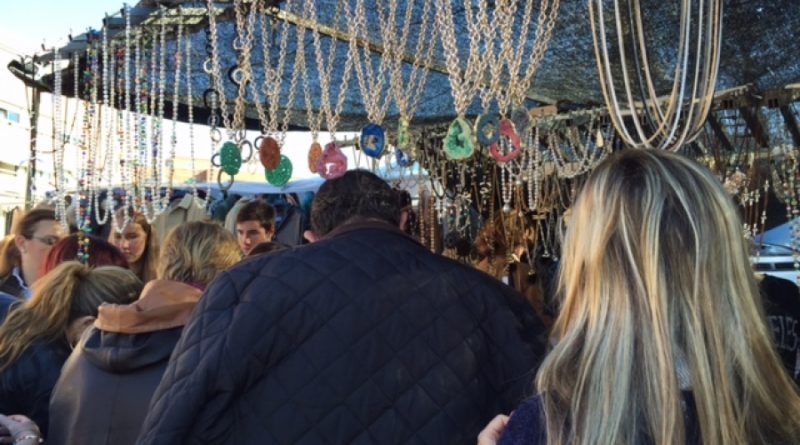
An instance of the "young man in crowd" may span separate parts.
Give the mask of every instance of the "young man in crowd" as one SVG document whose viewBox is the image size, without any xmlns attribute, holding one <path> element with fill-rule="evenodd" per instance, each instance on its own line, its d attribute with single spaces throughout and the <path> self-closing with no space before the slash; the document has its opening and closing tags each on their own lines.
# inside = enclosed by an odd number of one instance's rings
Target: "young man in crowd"
<svg viewBox="0 0 800 445">
<path fill-rule="evenodd" d="M 258 199 L 248 203 L 242 207 L 236 217 L 236 233 L 238 242 L 242 252 L 245 256 L 249 254 L 251 249 L 261 243 L 272 241 L 275 234 L 276 213 L 274 208 L 262 200 Z"/>
</svg>

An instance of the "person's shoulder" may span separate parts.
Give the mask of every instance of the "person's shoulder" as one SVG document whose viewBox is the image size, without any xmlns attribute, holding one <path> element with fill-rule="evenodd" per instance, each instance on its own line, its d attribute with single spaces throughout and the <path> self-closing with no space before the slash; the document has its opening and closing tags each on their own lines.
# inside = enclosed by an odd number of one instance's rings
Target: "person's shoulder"
<svg viewBox="0 0 800 445">
<path fill-rule="evenodd" d="M 540 395 L 524 401 L 513 413 L 503 434 L 499 443 L 501 445 L 534 445 L 546 443 L 545 426 L 542 408 L 542 401 Z"/>
<path fill-rule="evenodd" d="M 792 281 L 767 275 L 759 283 L 760 290 L 765 301 L 765 305 L 768 315 L 779 315 L 775 312 L 784 313 L 790 313 L 796 316 L 800 311 L 800 290 L 796 284 Z"/>
<path fill-rule="evenodd" d="M 14 308 L 19 306 L 24 303 L 23 299 L 8 294 L 0 291 L 0 324 L 3 323 Z"/>
<path fill-rule="evenodd" d="M 771 293 L 784 293 L 782 292 L 798 294 L 800 291 L 795 283 L 789 280 L 765 274 L 761 280 L 760 284 L 763 291 L 769 295 Z"/>
<path fill-rule="evenodd" d="M 38 382 L 46 382 L 50 380 L 54 380 L 52 376 L 58 377 L 62 366 L 69 356 L 70 352 L 69 346 L 63 341 L 51 341 L 37 340 L 32 343 L 20 356 L 14 364 L 6 370 L 9 374 L 24 375 L 28 377 L 33 377 Z"/>
<path fill-rule="evenodd" d="M 11 310 L 12 306 L 23 303 L 23 300 L 3 292 L 0 292 L 0 323 L 4 320 L 8 312 Z"/>
</svg>

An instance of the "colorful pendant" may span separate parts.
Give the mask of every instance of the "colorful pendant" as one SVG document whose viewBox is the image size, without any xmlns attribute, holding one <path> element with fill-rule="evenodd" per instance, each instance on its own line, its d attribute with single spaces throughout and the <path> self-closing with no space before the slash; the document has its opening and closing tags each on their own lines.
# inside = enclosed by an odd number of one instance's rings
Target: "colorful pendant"
<svg viewBox="0 0 800 445">
<path fill-rule="evenodd" d="M 498 142 L 500 137 L 499 126 L 499 116 L 495 113 L 481 114 L 477 120 L 475 126 L 475 131 L 479 144 L 485 146 L 489 146 Z"/>
<path fill-rule="evenodd" d="M 472 134 L 470 126 L 464 118 L 458 118 L 450 124 L 444 143 L 444 149 L 446 154 L 449 159 L 456 160 L 466 159 L 472 156 L 475 150 Z"/>
<path fill-rule="evenodd" d="M 282 186 L 288 183 L 291 178 L 293 171 L 293 167 L 291 161 L 284 155 L 280 155 L 280 159 L 278 167 L 274 169 L 265 169 L 265 175 L 268 182 L 275 186 Z"/>
<path fill-rule="evenodd" d="M 257 139 L 257 144 L 259 147 L 259 156 L 262 166 L 267 170 L 273 170 L 277 168 L 281 161 L 281 153 L 280 146 L 274 138 L 268 136 L 266 137 L 260 137 L 260 144 Z"/>
<path fill-rule="evenodd" d="M 500 136 L 508 139 L 511 144 L 512 149 L 509 153 L 505 154 L 500 153 L 499 146 L 500 142 L 491 145 L 490 150 L 491 156 L 500 163 L 508 162 L 516 158 L 521 152 L 522 147 L 521 140 L 515 129 L 514 124 L 510 119 L 503 119 L 500 123 Z"/>
<path fill-rule="evenodd" d="M 313 173 L 317 173 L 317 166 L 320 159 L 322 155 L 322 149 L 321 145 L 317 142 L 313 142 L 309 150 L 308 155 L 308 162 L 309 170 Z"/>
<path fill-rule="evenodd" d="M 219 152 L 212 157 L 212 164 L 222 169 L 227 174 L 232 176 L 238 174 L 242 164 L 242 158 L 240 148 L 233 142 L 229 141 L 224 143 Z"/>
<path fill-rule="evenodd" d="M 325 179 L 333 179 L 342 176 L 347 170 L 348 159 L 341 151 L 338 145 L 334 142 L 329 142 L 326 146 L 318 160 L 316 169 L 318 174 Z"/>
<path fill-rule="evenodd" d="M 360 145 L 363 152 L 368 156 L 374 158 L 380 158 L 385 148 L 385 132 L 381 126 L 374 124 L 369 124 L 362 129 L 360 141 Z"/>
</svg>

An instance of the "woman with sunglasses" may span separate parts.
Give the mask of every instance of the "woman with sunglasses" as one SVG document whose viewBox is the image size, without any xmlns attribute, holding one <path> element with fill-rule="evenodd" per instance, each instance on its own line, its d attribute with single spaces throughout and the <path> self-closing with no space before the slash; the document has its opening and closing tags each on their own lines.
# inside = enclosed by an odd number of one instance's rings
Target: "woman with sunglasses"
<svg viewBox="0 0 800 445">
<path fill-rule="evenodd" d="M 0 257 L 0 294 L 19 299 L 30 299 L 31 294 L 30 286 L 43 275 L 43 268 L 47 256 L 50 250 L 66 233 L 56 219 L 54 210 L 46 208 L 39 208 L 27 212 L 18 222 L 12 231 L 13 235 L 4 243 Z"/>
</svg>

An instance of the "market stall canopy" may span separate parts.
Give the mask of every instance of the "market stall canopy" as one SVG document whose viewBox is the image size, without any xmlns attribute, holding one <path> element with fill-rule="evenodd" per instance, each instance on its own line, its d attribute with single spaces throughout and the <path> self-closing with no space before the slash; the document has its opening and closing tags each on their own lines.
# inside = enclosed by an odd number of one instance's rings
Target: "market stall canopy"
<svg viewBox="0 0 800 445">
<path fill-rule="evenodd" d="M 726 1 L 724 5 L 722 56 L 717 91 L 751 84 L 750 92 L 755 95 L 769 91 L 784 91 L 786 87 L 800 82 L 800 8 L 795 0 Z M 551 42 L 527 96 L 529 107 L 541 104 L 558 104 L 561 111 L 602 105 L 587 5 L 585 0 L 562 0 Z M 191 37 L 193 52 L 192 81 L 193 101 L 198 122 L 208 115 L 202 94 L 211 87 L 209 76 L 203 69 L 208 41 L 208 10 L 205 2 L 143 0 L 131 9 L 131 23 L 151 35 L 157 34 L 163 21 L 169 24 L 169 51 L 175 53 L 175 25 L 182 22 Z M 431 61 L 425 64 L 429 75 L 412 123 L 416 125 L 452 120 L 456 115 L 441 42 L 438 37 L 432 38 L 430 28 L 423 29 L 425 4 L 434 0 L 396 0 L 399 18 L 409 6 L 412 18 L 402 70 L 406 79 L 412 69 L 413 55 L 418 39 L 435 46 Z M 309 30 L 304 39 L 309 84 L 300 86 L 293 103 L 286 103 L 298 45 L 297 36 L 298 26 L 312 28 L 317 25 L 303 18 L 302 1 L 273 1 L 268 11 L 267 29 L 274 41 L 284 22 L 289 24 L 280 108 L 294 109 L 290 117 L 291 129 L 305 128 L 307 124 L 302 88 L 308 87 L 313 111 L 320 109 L 321 84 L 314 60 L 313 40 Z M 651 60 L 650 64 L 656 86 L 665 92 L 671 85 L 677 49 L 677 31 L 680 2 L 641 0 Z M 348 54 L 348 27 L 342 4 L 352 7 L 356 0 L 339 0 L 339 13 L 336 0 L 315 0 L 323 48 L 330 48 L 331 42 L 337 46 L 330 82 L 331 97 L 335 98 L 341 85 Z M 236 33 L 232 2 L 217 1 L 215 5 L 219 29 L 220 64 L 224 73 L 237 64 L 237 53 L 232 46 Z M 339 130 L 359 128 L 369 121 L 355 78 L 350 75 Z M 469 34 L 466 30 L 464 3 L 452 2 L 457 44 L 463 64 L 469 48 Z M 366 21 L 371 28 L 369 41 L 359 40 L 359 45 L 370 48 L 376 61 L 383 53 L 386 45 L 375 31 L 379 9 L 368 2 Z M 266 63 L 260 47 L 254 49 L 252 59 L 257 85 L 264 83 L 263 66 L 278 66 L 279 48 L 277 44 L 269 48 Z M 80 53 L 82 67 L 86 62 L 84 54 L 89 37 L 99 38 L 96 30 L 76 37 L 58 52 L 66 59 L 72 53 Z M 125 19 L 118 13 L 104 20 L 113 43 L 125 41 Z M 257 130 L 258 122 L 252 95 L 248 93 L 247 126 Z M 236 95 L 236 86 L 225 75 L 225 96 L 230 103 Z M 181 94 L 178 117 L 185 120 L 188 98 Z M 391 103 L 386 118 L 390 122 L 398 118 L 397 106 Z M 63 85 L 72 85 L 73 69 L 65 69 Z M 476 97 L 467 114 L 480 114 L 480 102 Z M 53 61 L 54 51 L 37 55 L 39 62 Z M 167 99 L 172 97 L 171 87 L 174 73 L 167 72 Z M 53 87 L 53 75 L 49 74 L 39 80 Z M 261 30 L 258 26 L 254 38 L 261 43 Z M 171 115 L 171 102 L 167 100 L 166 115 Z M 64 87 L 64 94 L 73 95 L 72 88 Z M 466 0 L 475 9 L 480 1 Z M 103 25 L 102 17 L 98 17 L 98 30 Z"/>
</svg>

